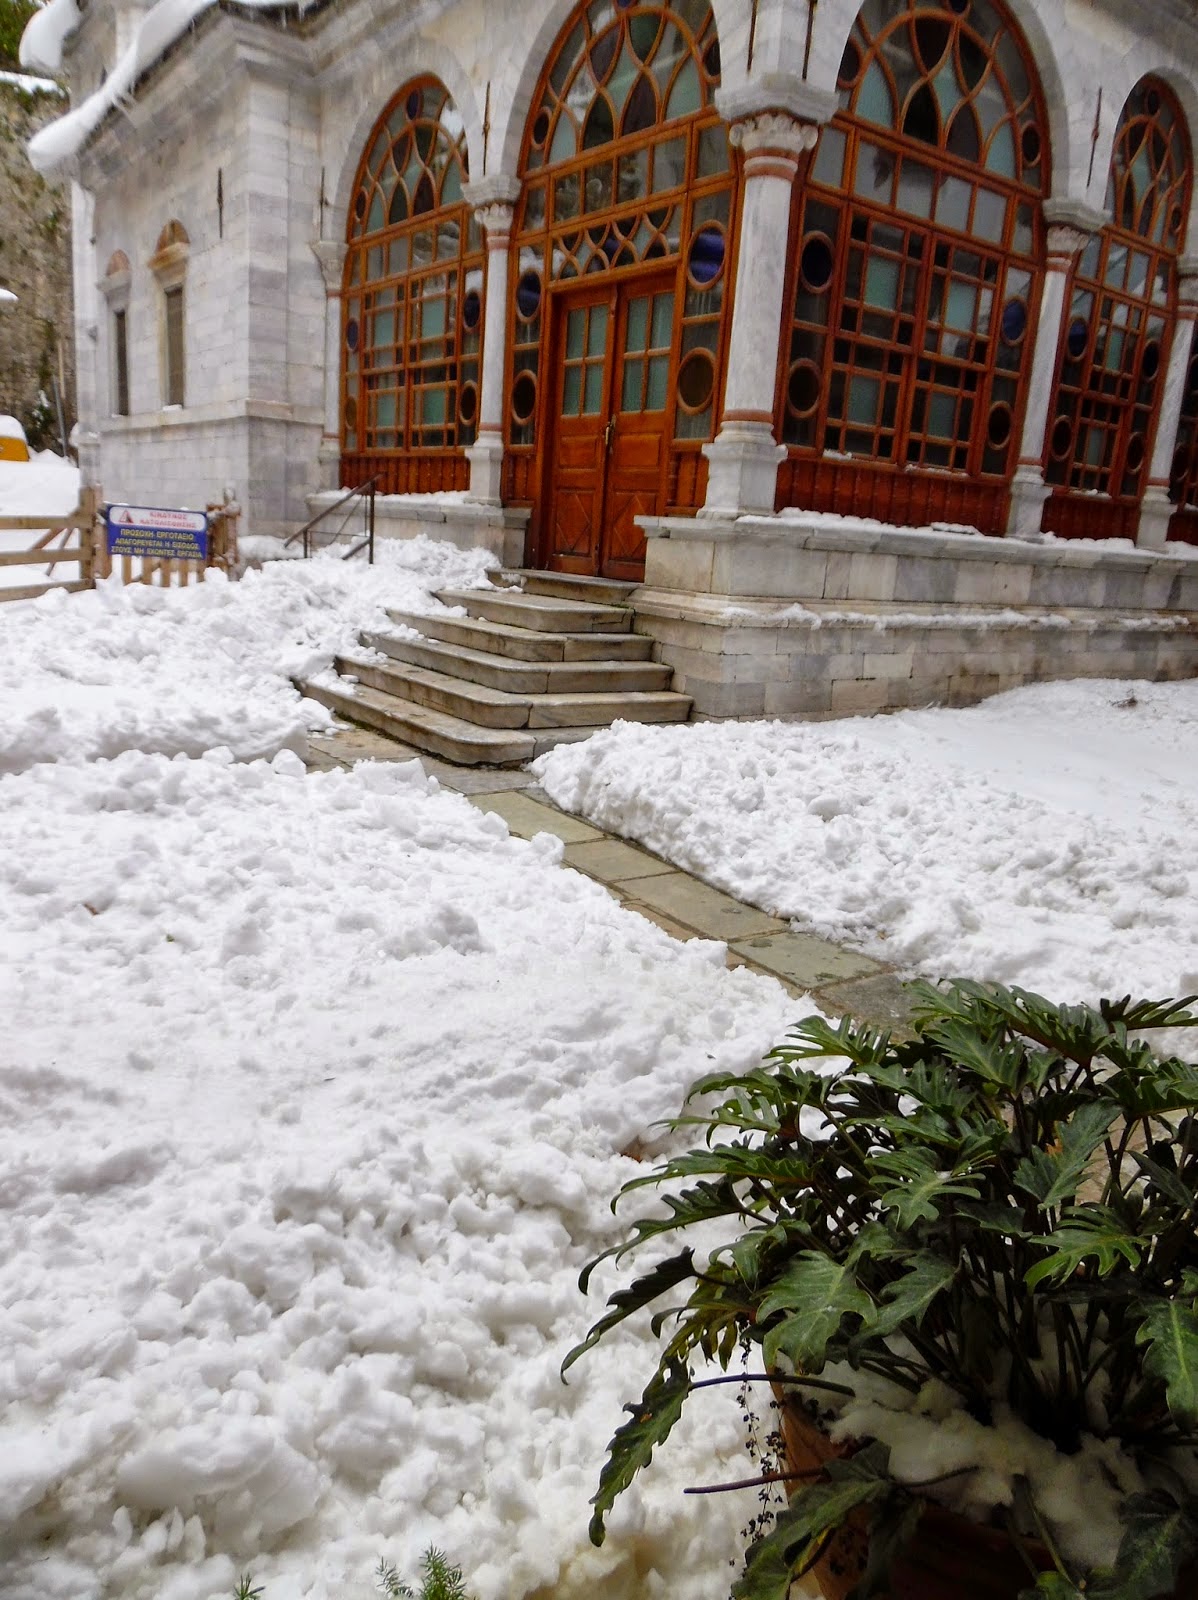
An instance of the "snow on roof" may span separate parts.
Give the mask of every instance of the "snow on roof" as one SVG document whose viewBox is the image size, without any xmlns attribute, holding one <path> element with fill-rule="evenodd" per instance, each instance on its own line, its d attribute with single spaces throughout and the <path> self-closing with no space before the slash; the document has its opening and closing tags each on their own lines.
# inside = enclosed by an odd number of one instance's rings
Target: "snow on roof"
<svg viewBox="0 0 1198 1600">
<path fill-rule="evenodd" d="M 99 88 L 62 117 L 44 126 L 29 142 L 28 153 L 33 166 L 43 174 L 63 165 L 80 151 L 111 109 L 130 99 L 135 84 L 216 0 L 157 0 L 145 14 L 132 41 Z M 63 46 L 82 20 L 75 0 L 52 0 L 28 21 L 20 45 L 21 64 L 60 72 Z M 282 9 L 297 0 L 241 0 L 241 4 L 264 10 Z M 299 0 L 299 9 L 306 9 L 311 0 Z"/>
<path fill-rule="evenodd" d="M 20 439 L 24 443 L 26 436 L 23 427 L 19 420 L 9 414 L 0 414 L 0 438 Z"/>
</svg>

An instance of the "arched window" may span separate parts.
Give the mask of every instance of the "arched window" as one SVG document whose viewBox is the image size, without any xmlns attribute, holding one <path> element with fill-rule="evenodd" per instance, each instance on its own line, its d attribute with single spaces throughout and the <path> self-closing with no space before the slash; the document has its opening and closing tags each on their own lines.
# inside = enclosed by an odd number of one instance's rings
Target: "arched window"
<svg viewBox="0 0 1198 1600">
<path fill-rule="evenodd" d="M 162 230 L 148 265 L 157 278 L 161 291 L 160 316 L 160 374 L 161 402 L 164 407 L 184 406 L 186 389 L 185 288 L 190 242 L 186 229 L 178 219 L 171 219 Z"/>
<path fill-rule="evenodd" d="M 477 428 L 484 266 L 481 232 L 461 194 L 468 170 L 464 124 L 446 90 L 436 80 L 422 79 L 407 84 L 386 109 L 367 142 L 350 205 L 343 303 L 342 482 L 347 486 L 377 474 L 381 491 L 395 493 L 464 488 L 469 481 L 464 447 L 474 442 Z"/>
<path fill-rule="evenodd" d="M 1057 383 L 1047 446 L 1046 479 L 1056 490 L 1045 510 L 1044 527 L 1062 535 L 1135 537 L 1176 304 L 1176 262 L 1190 205 L 1190 152 L 1181 111 L 1166 85 L 1148 78 L 1136 87 L 1123 109 L 1115 141 L 1106 198 L 1107 224 L 1090 241 L 1075 270 L 1058 358 Z M 1109 497 L 1109 504 L 1095 503 L 1094 494 Z"/>
<path fill-rule="evenodd" d="M 620 381 L 645 409 L 662 413 L 669 445 L 664 500 L 672 507 L 697 507 L 703 493 L 701 443 L 715 434 L 731 247 L 732 169 L 726 128 L 712 103 L 720 71 L 718 40 L 709 0 L 595 0 L 577 11 L 557 42 L 533 99 L 520 160 L 524 190 L 516 228 L 517 270 L 512 309 L 507 498 L 528 503 L 535 497 L 536 448 L 549 423 L 546 371 L 553 334 L 546 300 L 572 281 L 601 273 L 621 282 L 656 271 L 665 290 L 640 306 L 614 311 L 634 361 L 622 364 Z M 591 407 L 585 386 L 603 383 L 598 363 L 578 365 L 579 417 L 601 413 Z M 586 339 L 597 340 L 601 318 L 587 314 Z M 562 335 L 566 343 L 584 328 L 581 319 Z M 595 407 L 621 406 L 620 395 Z"/>
<path fill-rule="evenodd" d="M 780 471 L 781 502 L 916 522 L 948 517 L 995 531 L 1002 525 L 1021 419 L 1021 383 L 1030 363 L 1042 255 L 1039 204 L 1049 163 L 1044 108 L 1022 39 L 997 3 L 982 0 L 866 0 L 846 45 L 839 73 L 840 111 L 821 134 L 801 195 L 790 342 L 779 405 L 780 437 L 792 452 Z"/>
</svg>

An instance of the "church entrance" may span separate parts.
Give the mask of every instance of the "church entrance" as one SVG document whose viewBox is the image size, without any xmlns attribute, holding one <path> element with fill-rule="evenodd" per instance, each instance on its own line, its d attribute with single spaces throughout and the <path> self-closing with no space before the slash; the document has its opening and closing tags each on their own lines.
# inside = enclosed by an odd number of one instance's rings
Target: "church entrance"
<svg viewBox="0 0 1198 1600">
<path fill-rule="evenodd" d="M 674 316 L 674 275 L 577 288 L 554 297 L 554 367 L 557 371 L 546 487 L 543 563 L 556 570 L 637 582 L 644 571 L 644 537 L 634 518 L 656 510 L 663 490 L 667 437 L 666 422 Z"/>
</svg>

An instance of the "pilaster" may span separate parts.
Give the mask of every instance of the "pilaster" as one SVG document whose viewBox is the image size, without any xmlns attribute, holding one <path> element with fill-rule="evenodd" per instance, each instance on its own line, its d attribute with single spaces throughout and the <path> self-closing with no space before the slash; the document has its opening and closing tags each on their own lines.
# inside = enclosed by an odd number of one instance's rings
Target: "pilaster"
<svg viewBox="0 0 1198 1600">
<path fill-rule="evenodd" d="M 504 445 L 504 389 L 506 362 L 509 260 L 515 202 L 520 194 L 520 181 L 506 174 L 496 174 L 467 185 L 464 192 L 484 230 L 487 257 L 478 430 L 476 443 L 465 450 L 470 463 L 470 485 L 467 496 L 470 501 L 497 506 L 501 504 Z"/>
<path fill-rule="evenodd" d="M 318 458 L 323 487 L 335 487 L 339 475 L 340 445 L 341 313 L 344 266 L 348 247 L 346 243 L 321 239 L 310 243 L 320 268 L 326 292 L 324 345 L 323 429 Z"/>
</svg>

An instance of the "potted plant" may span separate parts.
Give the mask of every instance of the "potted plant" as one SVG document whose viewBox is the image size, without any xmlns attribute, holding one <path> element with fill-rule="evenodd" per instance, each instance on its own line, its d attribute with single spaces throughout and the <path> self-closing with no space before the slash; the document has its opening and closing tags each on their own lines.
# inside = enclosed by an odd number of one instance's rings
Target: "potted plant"
<svg viewBox="0 0 1198 1600">
<path fill-rule="evenodd" d="M 963 982 L 914 986 L 913 1035 L 901 1039 L 853 1022 L 808 1018 L 748 1076 L 716 1075 L 697 1083 L 675 1128 L 699 1128 L 704 1142 L 620 1191 L 661 1186 L 660 1204 L 582 1274 L 583 1290 L 599 1261 L 649 1247 L 655 1258 L 568 1356 L 562 1371 L 629 1316 L 654 1308 L 661 1359 L 631 1417 L 612 1438 L 594 1502 L 591 1539 L 602 1542 L 606 1512 L 674 1426 L 692 1392 L 713 1382 L 768 1382 L 782 1399 L 790 1503 L 750 1549 L 737 1600 L 784 1600 L 795 1577 L 811 1571 L 828 1597 L 1110 1600 L 1198 1597 L 1198 1066 L 1149 1047 L 1145 1035 L 1198 1025 L 1190 1000 L 1062 1006 L 1022 990 Z M 740 1378 L 702 1376 L 701 1359 L 727 1369 L 743 1347 L 757 1358 Z M 691 1230 L 704 1242 L 663 1256 L 661 1242 Z"/>
</svg>

